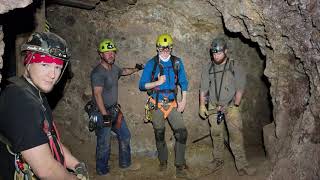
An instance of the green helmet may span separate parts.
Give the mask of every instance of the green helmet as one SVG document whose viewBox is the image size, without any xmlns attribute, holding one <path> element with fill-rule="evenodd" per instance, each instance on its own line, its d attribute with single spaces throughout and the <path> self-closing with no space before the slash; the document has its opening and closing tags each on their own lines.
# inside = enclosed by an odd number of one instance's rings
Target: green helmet
<svg viewBox="0 0 320 180">
<path fill-rule="evenodd" d="M 227 44 L 224 38 L 222 38 L 218 37 L 220 38 L 215 38 L 212 42 L 211 47 L 210 49 L 212 53 L 217 53 L 223 51 L 227 48 Z"/>
<path fill-rule="evenodd" d="M 57 35 L 51 32 L 36 32 L 32 34 L 27 42 L 21 46 L 21 50 L 22 52 L 26 51 L 30 51 L 37 52 L 45 54 L 62 59 L 62 60 L 66 60 L 70 58 L 70 54 L 67 47 L 66 42 L 64 39 Z"/>
<path fill-rule="evenodd" d="M 111 39 L 105 39 L 100 42 L 98 51 L 101 53 L 106 52 L 113 51 L 117 51 L 117 49 L 115 45 Z"/>
<path fill-rule="evenodd" d="M 173 41 L 172 37 L 168 34 L 162 34 L 158 36 L 156 44 L 156 47 L 168 47 L 172 48 L 173 46 Z"/>
</svg>

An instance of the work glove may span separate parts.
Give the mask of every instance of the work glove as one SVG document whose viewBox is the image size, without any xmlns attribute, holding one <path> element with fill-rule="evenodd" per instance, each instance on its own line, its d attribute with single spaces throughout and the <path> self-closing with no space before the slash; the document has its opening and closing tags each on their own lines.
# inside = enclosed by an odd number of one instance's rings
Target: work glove
<svg viewBox="0 0 320 180">
<path fill-rule="evenodd" d="M 103 122 L 105 127 L 111 127 L 112 123 L 112 116 L 110 115 L 103 115 Z"/>
<path fill-rule="evenodd" d="M 78 179 L 83 180 L 89 180 L 89 174 L 86 166 L 84 162 L 82 162 L 78 163 L 75 167 L 75 173 Z"/>
<path fill-rule="evenodd" d="M 136 64 L 135 67 L 137 69 L 140 71 L 140 70 L 144 69 L 144 65 L 142 64 Z"/>
<path fill-rule="evenodd" d="M 204 106 L 206 105 L 200 105 L 199 111 L 199 115 L 203 118 L 206 119 L 208 114 L 208 111 L 206 107 Z"/>
</svg>

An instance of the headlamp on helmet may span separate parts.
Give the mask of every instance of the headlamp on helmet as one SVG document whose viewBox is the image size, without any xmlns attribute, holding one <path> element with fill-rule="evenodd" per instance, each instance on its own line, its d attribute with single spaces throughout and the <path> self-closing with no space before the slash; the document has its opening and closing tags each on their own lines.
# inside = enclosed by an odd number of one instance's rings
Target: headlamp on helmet
<svg viewBox="0 0 320 180">
<path fill-rule="evenodd" d="M 66 41 L 59 36 L 51 32 L 40 32 L 42 33 L 34 32 L 26 43 L 22 45 L 21 50 L 22 52 L 27 51 L 31 51 L 49 55 L 63 60 L 67 60 L 70 58 L 70 54 L 67 47 L 66 42 Z"/>
<path fill-rule="evenodd" d="M 115 45 L 111 39 L 105 39 L 101 41 L 99 45 L 98 52 L 102 53 L 105 52 L 113 51 L 117 51 L 117 49 Z"/>
<path fill-rule="evenodd" d="M 211 53 L 216 53 L 224 51 L 227 47 L 226 41 L 222 38 L 217 38 L 213 40 L 211 46 L 210 51 L 211 49 Z"/>
<path fill-rule="evenodd" d="M 156 46 L 158 48 L 170 48 L 170 50 L 173 46 L 173 41 L 172 37 L 168 34 L 162 34 L 160 35 L 159 35 L 157 39 Z"/>
</svg>

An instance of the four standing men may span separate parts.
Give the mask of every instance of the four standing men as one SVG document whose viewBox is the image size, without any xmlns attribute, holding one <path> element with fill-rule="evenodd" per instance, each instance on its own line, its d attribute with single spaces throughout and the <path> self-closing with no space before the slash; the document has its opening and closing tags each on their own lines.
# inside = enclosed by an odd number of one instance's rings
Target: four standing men
<svg viewBox="0 0 320 180">
<path fill-rule="evenodd" d="M 49 93 L 60 77 L 69 56 L 65 41 L 54 33 L 34 33 L 30 39 L 21 49 L 27 53 L 24 61 L 25 69 L 23 77 L 10 79 L 11 84 L 0 95 L 0 127 L 1 139 L 6 139 L 7 145 L 0 143 L 0 168 L 4 170 L 6 165 L 10 164 L 9 171 L 1 171 L 3 178 L 12 180 L 15 169 L 12 162 L 16 162 L 16 167 L 24 169 L 16 170 L 16 176 L 30 176 L 46 179 L 89 179 L 85 164 L 79 162 L 61 142 L 53 120 L 51 110 L 43 93 Z M 223 167 L 224 131 L 224 124 L 228 127 L 230 143 L 230 147 L 234 155 L 237 169 L 240 175 L 251 175 L 255 173 L 255 168 L 249 168 L 245 155 L 243 141 L 242 122 L 239 110 L 239 106 L 243 95 L 246 80 L 244 72 L 239 65 L 235 66 L 233 61 L 227 57 L 227 44 L 221 37 L 213 40 L 211 47 L 212 63 L 204 66 L 201 77 L 200 98 L 200 106 L 199 113 L 202 118 L 208 118 L 211 127 L 210 131 L 214 146 L 212 168 L 216 170 Z M 152 121 L 158 153 L 160 171 L 167 170 L 168 151 L 165 139 L 165 119 L 169 122 L 176 140 L 175 147 L 176 177 L 187 177 L 185 156 L 186 144 L 188 133 L 182 115 L 186 105 L 188 82 L 182 59 L 172 55 L 173 41 L 169 34 L 161 34 L 156 41 L 157 54 L 147 62 L 139 83 L 140 90 L 147 91 L 149 96 L 148 105 L 152 110 Z M 94 114 L 97 120 L 95 132 L 97 137 L 96 158 L 96 170 L 98 175 L 106 175 L 109 171 L 108 161 L 110 157 L 111 144 L 110 140 L 112 131 L 116 134 L 119 142 L 119 164 L 120 168 L 135 170 L 140 169 L 140 164 L 131 164 L 130 133 L 118 102 L 118 81 L 121 76 L 129 75 L 143 69 L 143 65 L 137 63 L 135 68 L 120 68 L 114 64 L 117 49 L 111 39 L 105 39 L 100 43 L 98 51 L 101 60 L 91 73 L 91 83 L 95 108 Z M 180 86 L 182 95 L 181 102 L 177 100 L 178 85 Z M 6 146 L 10 146 L 14 157 L 7 151 Z M 69 173 L 66 168 L 73 170 L 77 177 Z M 208 111 L 218 112 L 210 116 Z"/>
</svg>

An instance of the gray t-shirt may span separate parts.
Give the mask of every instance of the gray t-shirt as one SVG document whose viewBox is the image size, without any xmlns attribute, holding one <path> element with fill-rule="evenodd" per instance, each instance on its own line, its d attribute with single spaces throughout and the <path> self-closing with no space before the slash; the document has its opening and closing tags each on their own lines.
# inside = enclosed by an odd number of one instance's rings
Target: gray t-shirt
<svg viewBox="0 0 320 180">
<path fill-rule="evenodd" d="M 209 100 L 212 104 L 227 105 L 233 100 L 236 91 L 243 91 L 245 87 L 246 79 L 246 75 L 241 66 L 237 64 L 235 64 L 233 60 L 228 60 L 227 65 L 223 64 L 217 65 L 215 63 L 213 67 L 211 62 L 208 64 L 204 65 L 202 69 L 201 80 L 200 88 L 201 92 L 209 92 Z M 224 68 L 225 70 L 223 77 L 222 84 L 221 80 Z M 220 82 L 221 83 L 221 92 L 220 89 Z M 220 90 L 220 96 L 218 95 Z M 208 72 L 210 68 L 210 73 Z M 216 82 L 215 80 L 216 77 Z"/>
<path fill-rule="evenodd" d="M 108 70 L 105 68 L 100 64 L 99 64 L 92 70 L 91 75 L 91 83 L 92 89 L 95 87 L 100 86 L 98 87 L 103 87 L 103 95 L 102 93 L 104 104 L 107 108 L 108 107 L 117 103 L 118 99 L 118 81 L 122 73 L 122 69 L 117 66 L 118 65 L 113 65 L 111 70 Z M 95 103 L 95 98 L 93 98 L 93 99 Z"/>
</svg>

